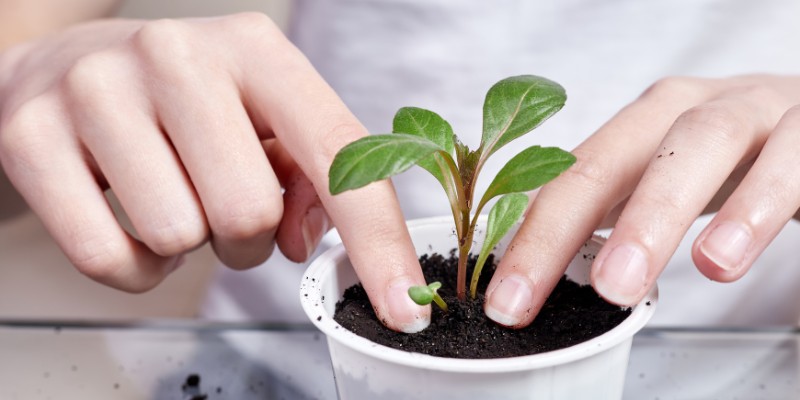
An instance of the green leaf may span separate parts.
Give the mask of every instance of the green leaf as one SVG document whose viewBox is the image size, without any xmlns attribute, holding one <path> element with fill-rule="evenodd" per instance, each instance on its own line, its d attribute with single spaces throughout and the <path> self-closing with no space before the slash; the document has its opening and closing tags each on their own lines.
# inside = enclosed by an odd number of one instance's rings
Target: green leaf
<svg viewBox="0 0 800 400">
<path fill-rule="evenodd" d="M 450 124 L 434 112 L 420 108 L 410 107 L 403 107 L 396 114 L 393 121 L 393 133 L 401 133 L 413 135 L 425 138 L 440 146 L 447 153 L 452 155 L 454 151 L 454 135 Z M 418 164 L 423 168 L 430 172 L 444 187 L 447 187 L 440 167 L 437 163 L 436 159 L 444 156 L 440 154 L 435 154 L 422 160 Z"/>
<path fill-rule="evenodd" d="M 535 189 L 550 181 L 574 164 L 576 158 L 571 153 L 555 147 L 547 147 L 533 146 L 524 150 L 512 158 L 498 173 L 487 189 L 481 201 L 482 205 L 493 197 L 507 193 L 524 192 Z"/>
<path fill-rule="evenodd" d="M 329 191 L 334 195 L 345 191 L 362 187 L 372 182 L 390 177 L 406 170 L 426 157 L 438 151 L 443 151 L 441 147 L 427 139 L 409 134 L 394 134 L 392 135 L 375 135 L 362 138 L 343 147 L 334 158 L 329 171 Z"/>
<path fill-rule="evenodd" d="M 413 286 L 408 289 L 409 296 L 417 305 L 427 305 L 434 301 L 443 311 L 448 312 L 448 307 L 446 303 L 437 292 L 442 285 L 440 282 L 436 281 L 426 286 Z"/>
<path fill-rule="evenodd" d="M 527 195 L 520 193 L 513 193 L 502 196 L 492 208 L 488 217 L 486 235 L 484 242 L 474 269 L 470 287 L 471 296 L 475 299 L 479 277 L 486 260 L 491 251 L 508 232 L 520 218 L 526 210 L 529 199 Z"/>
<path fill-rule="evenodd" d="M 541 77 L 528 75 L 507 78 L 495 84 L 488 92 L 485 99 L 483 111 L 484 115 L 483 132 L 481 143 L 481 148 L 484 159 L 509 142 L 529 132 L 561 109 L 566 101 L 566 94 L 564 89 L 557 83 Z"/>
<path fill-rule="evenodd" d="M 427 305 L 434 301 L 434 291 L 430 287 L 426 286 L 411 286 L 408 290 L 409 297 L 418 305 Z"/>
<path fill-rule="evenodd" d="M 453 153 L 454 145 L 453 130 L 448 122 L 434 112 L 425 109 L 413 107 L 402 107 L 395 115 L 393 121 L 393 133 L 403 133 L 423 137 L 437 144 L 444 149 L 449 154 Z"/>
</svg>

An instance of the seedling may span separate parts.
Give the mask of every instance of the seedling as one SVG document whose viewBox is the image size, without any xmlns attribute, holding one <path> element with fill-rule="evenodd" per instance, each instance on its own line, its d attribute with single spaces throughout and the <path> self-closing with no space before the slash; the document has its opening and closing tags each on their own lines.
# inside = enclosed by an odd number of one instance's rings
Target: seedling
<svg viewBox="0 0 800 400">
<path fill-rule="evenodd" d="M 446 303 L 437 292 L 442 285 L 440 282 L 434 282 L 426 286 L 414 286 L 409 288 L 408 292 L 413 301 L 420 305 L 426 305 L 435 302 L 440 308 L 446 312 L 448 308 Z"/>
<path fill-rule="evenodd" d="M 499 172 L 477 202 L 474 193 L 477 179 L 488 158 L 503 146 L 529 132 L 560 110 L 566 101 L 565 91 L 559 84 L 541 77 L 527 75 L 512 77 L 502 80 L 491 87 L 486 96 L 483 109 L 483 133 L 479 147 L 472 151 L 455 136 L 449 123 L 432 111 L 411 107 L 401 108 L 394 117 L 393 134 L 368 136 L 348 144 L 337 153 L 329 171 L 329 187 L 332 195 L 362 187 L 372 182 L 388 178 L 417 164 L 432 174 L 445 190 L 454 219 L 459 253 L 456 289 L 458 300 L 466 300 L 466 269 L 478 217 L 489 201 L 500 196 L 489 213 L 485 238 L 474 269 L 470 284 L 470 296 L 475 299 L 478 280 L 489 253 L 523 215 L 528 203 L 526 192 L 536 189 L 558 176 L 575 162 L 575 157 L 567 151 L 553 147 L 532 146 L 515 155 Z M 442 284 L 435 282 L 429 285 L 410 288 L 409 295 L 419 304 L 429 304 L 434 301 L 446 310 L 446 306 L 436 291 Z"/>
</svg>

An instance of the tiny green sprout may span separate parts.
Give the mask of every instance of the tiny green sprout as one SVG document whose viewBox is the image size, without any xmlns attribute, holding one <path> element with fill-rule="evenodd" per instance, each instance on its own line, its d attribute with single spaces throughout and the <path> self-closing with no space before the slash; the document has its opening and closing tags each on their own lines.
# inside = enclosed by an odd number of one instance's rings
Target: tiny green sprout
<svg viewBox="0 0 800 400">
<path fill-rule="evenodd" d="M 438 289 L 443 285 L 437 281 L 425 286 L 413 286 L 408 289 L 409 296 L 413 301 L 419 305 L 427 305 L 434 301 L 443 311 L 448 312 L 448 306 L 438 293 Z"/>
<path fill-rule="evenodd" d="M 577 161 L 572 154 L 559 148 L 534 146 L 526 148 L 510 159 L 495 176 L 482 196 L 475 197 L 475 188 L 479 174 L 490 156 L 503 146 L 529 132 L 560 110 L 566 102 L 566 93 L 558 83 L 538 76 L 524 75 L 503 79 L 491 87 L 487 93 L 483 108 L 483 130 L 480 145 L 473 151 L 455 136 L 449 123 L 434 112 L 420 108 L 402 107 L 393 118 L 393 134 L 368 136 L 348 144 L 336 154 L 329 171 L 329 190 L 334 195 L 349 190 L 360 188 L 372 182 L 388 178 L 404 171 L 416 164 L 431 173 L 445 190 L 454 219 L 459 253 L 456 295 L 462 301 L 466 299 L 467 285 L 466 268 L 478 217 L 488 203 L 497 198 L 489 213 L 485 238 L 470 283 L 470 296 L 475 299 L 478 280 L 488 255 L 522 216 L 527 207 L 528 197 L 525 193 L 541 186 L 555 178 Z"/>
</svg>

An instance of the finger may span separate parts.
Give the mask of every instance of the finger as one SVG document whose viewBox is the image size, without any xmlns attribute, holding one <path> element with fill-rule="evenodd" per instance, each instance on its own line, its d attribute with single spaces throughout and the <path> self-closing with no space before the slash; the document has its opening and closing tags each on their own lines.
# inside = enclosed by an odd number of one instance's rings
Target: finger
<svg viewBox="0 0 800 400">
<path fill-rule="evenodd" d="M 762 146 L 766 136 L 780 116 L 781 102 L 768 94 L 744 90 L 731 93 L 689 110 L 676 121 L 660 146 L 662 150 L 652 161 L 626 206 L 605 246 L 597 255 L 592 272 L 592 281 L 597 291 L 610 302 L 622 305 L 632 305 L 638 302 L 649 290 L 686 233 L 693 220 L 697 218 L 728 177 L 740 163 L 745 163 L 754 156 Z"/>
<path fill-rule="evenodd" d="M 181 164 L 170 144 L 158 127 L 141 85 L 133 79 L 119 80 L 116 75 L 136 76 L 132 68 L 135 64 L 119 51 L 95 54 L 80 61 L 73 69 L 68 80 L 69 107 L 79 134 L 122 205 L 142 241 L 158 255 L 171 256 L 184 253 L 202 244 L 209 234 L 202 209 Z M 102 71 L 115 71 L 115 76 L 110 76 Z"/>
<path fill-rule="evenodd" d="M 706 228 L 698 237 L 693 247 L 693 258 L 699 270 L 712 280 L 728 282 L 738 279 L 747 272 L 755 260 L 791 218 L 800 206 L 800 176 L 796 176 L 800 168 L 800 161 L 794 152 L 800 145 L 800 106 L 794 106 L 785 113 L 766 142 L 757 159 L 741 183 Z"/>
<path fill-rule="evenodd" d="M 206 54 L 193 37 L 193 28 L 179 21 L 161 21 L 145 25 L 134 38 L 138 49 L 142 49 L 146 74 L 159 78 L 150 88 L 160 120 L 189 175 L 202 204 L 211 230 L 212 245 L 220 260 L 230 267 L 240 269 L 256 266 L 268 258 L 274 246 L 273 239 L 283 211 L 279 184 L 264 154 L 255 131 L 243 106 L 237 87 L 225 70 L 215 63 L 201 63 L 194 62 Z"/>
<path fill-rule="evenodd" d="M 270 144 L 267 153 L 270 161 L 284 189 L 284 214 L 276 236 L 276 241 L 282 253 L 289 259 L 296 262 L 302 262 L 308 260 L 319 244 L 323 235 L 333 226 L 319 198 L 313 185 L 294 161 L 278 142 Z"/>
<path fill-rule="evenodd" d="M 541 189 L 520 228 L 502 259 L 488 288 L 485 309 L 487 316 L 500 324 L 513 327 L 526 327 L 539 312 L 547 297 L 563 274 L 569 262 L 580 247 L 611 211 L 629 196 L 670 125 L 683 110 L 706 98 L 708 94 L 692 79 L 674 79 L 660 82 L 624 109 L 572 152 L 578 160 L 569 170 Z M 681 96 L 672 96 L 673 92 L 680 92 Z"/>
<path fill-rule="evenodd" d="M 61 118 L 65 111 L 55 96 L 47 94 L 30 101 L 18 109 L 4 122 L 0 158 L 9 177 L 70 260 L 78 270 L 96 281 L 128 292 L 143 292 L 155 286 L 178 265 L 179 257 L 161 257 L 127 234 L 118 223 L 95 179 L 82 156 L 84 151 L 71 134 L 68 120 Z"/>
<path fill-rule="evenodd" d="M 366 131 L 304 57 L 286 41 L 262 49 L 263 54 L 281 54 L 281 59 L 264 62 L 267 57 L 249 57 L 241 78 L 251 110 L 260 118 L 268 121 L 276 136 L 313 184 L 332 220 L 337 227 L 358 275 L 380 319 L 390 328 L 407 332 L 419 331 L 429 324 L 430 306 L 420 307 L 407 296 L 407 288 L 425 283 L 393 189 L 389 181 L 383 181 L 333 197 L 328 190 L 328 170 L 336 152 L 347 143 L 366 135 Z"/>
</svg>

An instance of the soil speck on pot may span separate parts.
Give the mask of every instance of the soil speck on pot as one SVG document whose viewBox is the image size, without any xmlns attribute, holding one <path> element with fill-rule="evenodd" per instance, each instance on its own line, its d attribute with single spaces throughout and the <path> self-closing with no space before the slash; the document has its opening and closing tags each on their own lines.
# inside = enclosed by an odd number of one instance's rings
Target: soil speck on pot
<svg viewBox="0 0 800 400">
<path fill-rule="evenodd" d="M 352 286 L 345 291 L 343 299 L 337 303 L 334 319 L 345 328 L 374 342 L 394 348 L 437 356 L 457 358 L 501 358 L 528 355 L 565 348 L 585 341 L 609 331 L 629 316 L 632 310 L 607 303 L 588 285 L 580 285 L 563 277 L 543 306 L 534 322 L 526 328 L 514 330 L 503 327 L 488 319 L 483 312 L 484 292 L 496 267 L 493 256 L 489 257 L 478 287 L 478 295 L 475 300 L 458 301 L 455 294 L 457 259 L 453 250 L 448 258 L 438 254 L 424 255 L 419 259 L 427 282 L 439 281 L 443 284 L 439 291 L 451 310 L 446 313 L 434 306 L 431 323 L 427 329 L 415 334 L 403 334 L 384 327 L 377 318 L 361 285 Z M 470 257 L 467 276 L 469 276 L 477 257 Z"/>
</svg>

